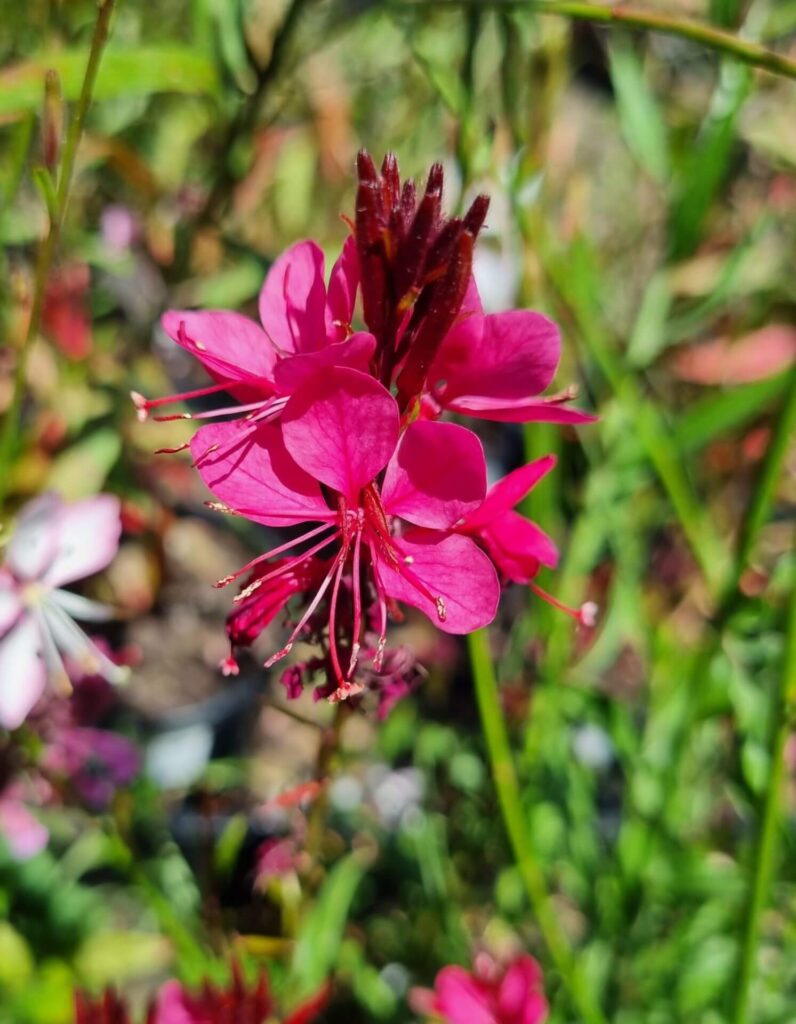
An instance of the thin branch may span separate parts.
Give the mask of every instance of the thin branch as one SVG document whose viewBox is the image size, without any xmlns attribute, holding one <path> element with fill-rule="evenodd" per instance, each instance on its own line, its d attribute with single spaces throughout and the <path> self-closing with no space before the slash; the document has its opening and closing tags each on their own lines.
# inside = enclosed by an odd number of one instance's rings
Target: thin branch
<svg viewBox="0 0 796 1024">
<path fill-rule="evenodd" d="M 618 25 L 627 28 L 653 31 L 686 39 L 751 66 L 791 79 L 796 79 L 796 60 L 731 33 L 698 21 L 629 5 L 602 5 L 566 0 L 409 0 L 404 3 L 388 2 L 387 6 L 397 11 L 416 9 L 438 10 L 447 7 L 451 8 L 476 6 L 496 10 L 532 10 L 541 14 L 550 14 L 593 23 Z"/>
</svg>

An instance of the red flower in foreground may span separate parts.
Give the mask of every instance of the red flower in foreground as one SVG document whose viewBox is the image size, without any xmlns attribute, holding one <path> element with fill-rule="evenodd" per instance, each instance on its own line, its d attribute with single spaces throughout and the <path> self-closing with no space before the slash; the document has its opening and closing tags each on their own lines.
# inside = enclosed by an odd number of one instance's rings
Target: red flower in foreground
<svg viewBox="0 0 796 1024">
<path fill-rule="evenodd" d="M 200 471 L 208 486 L 232 511 L 267 525 L 323 524 L 259 557 L 221 584 L 228 583 L 292 546 L 311 541 L 311 547 L 292 559 L 284 559 L 256 578 L 236 599 L 245 602 L 258 590 L 270 596 L 262 600 L 270 615 L 272 597 L 287 601 L 295 590 L 283 578 L 331 545 L 325 574 L 285 646 L 267 664 L 287 654 L 330 587 L 328 628 L 331 660 L 338 686 L 337 699 L 350 695 L 363 629 L 363 581 L 374 593 L 380 620 L 379 652 L 384 648 L 388 605 L 400 600 L 420 609 L 445 632 L 467 633 L 493 620 L 500 590 L 494 567 L 475 542 L 455 531 L 454 526 L 482 503 L 486 488 L 486 468 L 480 440 L 468 430 L 454 424 L 417 422 L 408 427 L 399 441 L 400 417 L 395 399 L 371 377 L 347 368 L 332 368 L 324 375 L 311 378 L 284 409 L 281 427 L 265 424 L 236 446 L 227 442 L 236 425 L 215 424 L 201 429 L 192 443 L 201 451 L 218 446 L 217 454 L 202 461 Z M 338 600 L 344 575 L 349 569 L 353 608 L 348 667 L 343 669 L 338 651 Z"/>
<path fill-rule="evenodd" d="M 225 987 L 205 983 L 199 992 L 191 993 L 175 980 L 169 981 L 161 988 L 146 1016 L 146 1024 L 273 1024 L 312 1024 L 328 1003 L 330 992 L 328 984 L 286 1016 L 278 1016 L 267 977 L 263 972 L 252 986 L 246 983 L 240 965 L 232 963 L 232 981 Z M 75 993 L 76 1024 L 133 1024 L 127 1003 L 109 989 L 101 996 L 93 1001 L 80 992 Z"/>
<path fill-rule="evenodd" d="M 478 957 L 472 974 L 460 966 L 447 966 L 438 973 L 433 990 L 414 990 L 411 994 L 412 1006 L 420 1013 L 429 1014 L 449 1024 L 544 1024 L 549 1008 L 542 989 L 542 974 L 538 963 L 530 955 L 524 954 L 516 958 L 504 969 L 485 956 Z"/>
</svg>

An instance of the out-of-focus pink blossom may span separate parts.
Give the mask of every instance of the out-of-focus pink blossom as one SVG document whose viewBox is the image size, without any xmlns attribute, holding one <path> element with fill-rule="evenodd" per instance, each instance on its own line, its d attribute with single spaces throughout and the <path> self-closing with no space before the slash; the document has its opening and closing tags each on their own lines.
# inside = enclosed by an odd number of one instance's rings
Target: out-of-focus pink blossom
<svg viewBox="0 0 796 1024">
<path fill-rule="evenodd" d="M 419 1013 L 430 1015 L 448 1024 L 543 1024 L 548 1015 L 548 1005 L 543 992 L 541 970 L 536 960 L 524 953 L 503 968 L 486 956 L 478 957 L 472 973 L 459 966 L 447 966 L 438 973 L 433 990 L 413 990 L 411 997 L 412 1007 Z"/>
<path fill-rule="evenodd" d="M 15 785 L 10 785 L 0 795 L 0 840 L 4 840 L 12 855 L 19 860 L 26 860 L 38 853 L 46 847 L 49 836 L 47 828 L 35 818 L 26 805 L 20 787 Z"/>
<path fill-rule="evenodd" d="M 718 337 L 678 351 L 673 361 L 675 372 L 680 379 L 707 386 L 724 385 L 740 385 L 762 380 L 783 372 L 796 363 L 796 327 L 782 322 L 768 325 L 739 338 Z"/>
<path fill-rule="evenodd" d="M 83 360 L 90 354 L 92 346 L 91 324 L 88 307 L 88 297 L 90 281 L 90 273 L 87 264 L 77 263 L 64 266 L 50 276 L 45 293 L 42 315 L 42 330 L 49 339 L 53 341 L 66 357 L 75 361 Z"/>
<path fill-rule="evenodd" d="M 67 778 L 81 799 L 92 809 L 101 810 L 109 805 L 118 787 L 128 784 L 138 772 L 140 759 L 137 749 L 131 741 L 109 730 L 71 726 L 58 731 L 44 754 L 43 767 L 47 772 Z"/>
<path fill-rule="evenodd" d="M 255 887 L 262 890 L 270 880 L 288 875 L 295 870 L 298 854 L 298 850 L 295 839 L 291 836 L 280 839 L 269 839 L 260 844 L 256 852 L 255 881 Z"/>
<path fill-rule="evenodd" d="M 22 723 L 44 691 L 48 676 L 56 689 L 67 694 L 72 688 L 64 657 L 89 674 L 99 674 L 115 683 L 127 674 L 112 662 L 77 625 L 73 618 L 96 621 L 108 620 L 110 610 L 63 587 L 106 568 L 118 549 L 120 529 L 118 500 L 106 494 L 69 505 L 52 492 L 36 499 L 23 508 L 7 548 L 4 565 L 0 566 L 0 725 L 12 730 Z"/>
</svg>

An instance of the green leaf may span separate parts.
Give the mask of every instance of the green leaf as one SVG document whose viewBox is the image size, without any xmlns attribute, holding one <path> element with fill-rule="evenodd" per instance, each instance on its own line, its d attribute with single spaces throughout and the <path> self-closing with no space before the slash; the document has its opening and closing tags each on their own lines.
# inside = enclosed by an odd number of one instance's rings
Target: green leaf
<svg viewBox="0 0 796 1024">
<path fill-rule="evenodd" d="M 722 67 L 721 77 L 712 99 L 711 108 L 693 145 L 689 150 L 679 172 L 675 198 L 673 202 L 670 223 L 671 251 L 674 258 L 684 258 L 695 249 L 702 235 L 703 224 L 718 191 L 728 172 L 732 147 L 736 140 L 736 126 L 739 113 L 751 90 L 753 79 L 750 69 L 726 62 Z"/>
<path fill-rule="evenodd" d="M 336 964 L 338 954 L 350 908 L 359 885 L 365 873 L 362 857 L 351 853 L 335 865 L 329 873 L 320 890 L 316 901 L 302 924 L 296 946 L 292 967 L 292 983 L 288 990 L 295 992 L 297 1001 L 317 991 L 329 975 Z"/>
<path fill-rule="evenodd" d="M 666 323 L 672 299 L 667 277 L 661 272 L 652 277 L 644 293 L 636 321 L 628 344 L 627 359 L 632 366 L 642 368 L 650 364 L 666 346 Z"/>
<path fill-rule="evenodd" d="M 58 457 L 49 475 L 48 487 L 58 491 L 68 499 L 78 499 L 94 495 L 101 490 L 112 468 L 121 454 L 121 440 L 117 431 L 106 427 L 91 434 L 83 440 L 73 445 Z"/>
<path fill-rule="evenodd" d="M 646 80 L 641 62 L 629 40 L 618 38 L 609 48 L 609 58 L 610 72 L 614 88 L 621 127 L 627 145 L 644 170 L 656 181 L 662 184 L 667 180 L 669 172 L 668 150 L 666 132 L 660 108 Z"/>
<path fill-rule="evenodd" d="M 741 387 L 732 388 L 709 396 L 695 403 L 677 419 L 674 429 L 675 442 L 685 455 L 693 454 L 718 437 L 742 428 L 757 417 L 768 411 L 788 387 L 789 374 L 785 374 Z"/>
<path fill-rule="evenodd" d="M 164 969 L 172 958 L 172 949 L 168 940 L 159 934 L 129 931 L 98 931 L 85 942 L 76 958 L 76 966 L 79 973 L 90 987 L 99 988 L 106 985 L 155 973 Z"/>
<path fill-rule="evenodd" d="M 51 221 L 55 220 L 57 208 L 56 188 L 51 174 L 47 168 L 41 165 L 36 165 L 32 171 L 32 177 L 35 184 L 43 198 L 49 216 Z"/>
<path fill-rule="evenodd" d="M 247 832 L 248 825 L 246 814 L 240 813 L 231 817 L 224 828 L 216 844 L 214 855 L 214 865 L 216 874 L 223 880 L 230 878 Z"/>
<path fill-rule="evenodd" d="M 94 88 L 94 99 L 99 101 L 121 97 L 139 97 L 168 92 L 215 96 L 218 92 L 218 80 L 213 61 L 189 47 L 178 45 L 151 45 L 136 48 L 109 50 L 103 56 Z M 53 68 L 59 76 L 65 101 L 75 101 L 80 96 L 89 50 L 82 48 L 64 51 L 47 51 L 34 58 L 20 62 L 0 72 L 0 116 L 19 115 L 40 109 L 46 71 Z"/>
</svg>

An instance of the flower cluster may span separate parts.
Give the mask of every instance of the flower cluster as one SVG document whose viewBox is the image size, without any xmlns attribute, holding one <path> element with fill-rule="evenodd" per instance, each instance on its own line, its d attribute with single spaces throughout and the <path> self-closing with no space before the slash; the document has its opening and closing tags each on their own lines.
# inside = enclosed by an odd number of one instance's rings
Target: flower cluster
<svg viewBox="0 0 796 1024">
<path fill-rule="evenodd" d="M 555 462 L 550 456 L 518 469 L 487 491 L 487 469 L 481 440 L 466 427 L 439 419 L 446 412 L 498 421 L 580 423 L 592 418 L 568 406 L 571 391 L 543 398 L 559 362 L 560 342 L 557 326 L 536 311 L 484 314 L 472 272 L 473 248 L 488 211 L 488 198 L 479 195 L 461 219 L 442 216 L 443 171 L 435 164 L 420 197 L 412 181 L 401 182 L 395 157 L 388 154 L 379 173 L 368 154 L 360 153 L 354 229 L 326 281 L 323 254 L 314 241 L 299 242 L 274 262 L 258 300 L 261 325 L 233 312 L 172 310 L 162 318 L 167 335 L 199 360 L 215 382 L 206 388 L 157 400 L 133 395 L 141 419 L 174 401 L 196 399 L 224 390 L 233 400 L 212 410 L 158 417 L 204 420 L 188 446 L 203 480 L 218 500 L 211 507 L 269 526 L 301 529 L 217 584 L 221 587 L 247 576 L 227 625 L 233 653 L 223 666 L 227 673 L 237 672 L 234 648 L 247 645 L 296 598 L 300 609 L 284 644 L 265 662 L 268 667 L 287 654 L 299 638 L 319 641 L 323 654 L 304 667 L 290 668 L 284 680 L 291 694 L 299 693 L 305 676 L 323 676 L 320 692 L 334 702 L 356 694 L 384 672 L 388 618 L 401 618 L 400 604 L 415 606 L 444 632 L 464 635 L 494 619 L 502 582 L 532 583 L 541 566 L 556 566 L 556 547 L 540 528 L 514 509 Z M 365 330 L 353 329 L 358 296 Z M 389 675 L 394 693 L 411 683 Z M 566 609 L 583 622 L 591 611 Z"/>
</svg>

